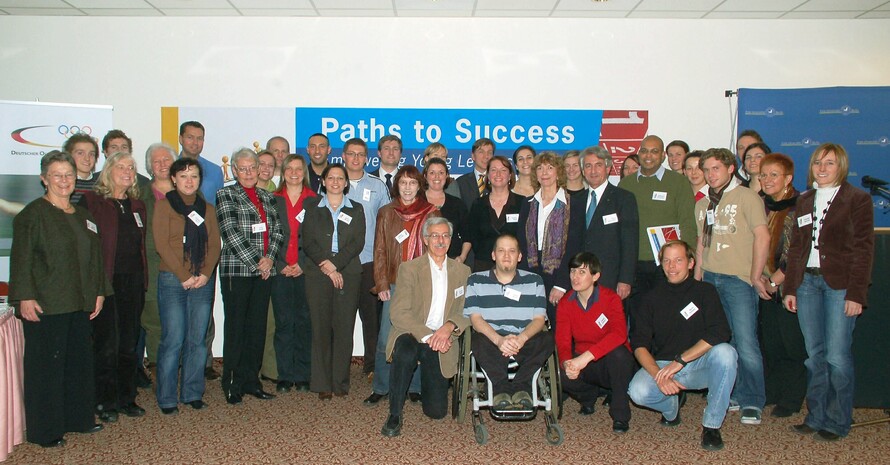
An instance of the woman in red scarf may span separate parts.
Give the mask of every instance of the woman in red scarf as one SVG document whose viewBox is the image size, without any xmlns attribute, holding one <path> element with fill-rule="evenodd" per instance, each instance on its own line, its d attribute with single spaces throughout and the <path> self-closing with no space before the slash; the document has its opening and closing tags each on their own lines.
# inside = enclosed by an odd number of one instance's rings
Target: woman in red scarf
<svg viewBox="0 0 890 465">
<path fill-rule="evenodd" d="M 375 286 L 372 290 L 384 302 L 375 356 L 375 366 L 372 395 L 364 401 L 373 406 L 389 393 L 389 374 L 390 366 L 386 359 L 385 351 L 391 325 L 389 314 L 389 306 L 393 293 L 399 265 L 403 262 L 419 257 L 425 253 L 425 248 L 422 238 L 422 226 L 428 216 L 441 216 L 439 210 L 428 202 L 425 193 L 427 183 L 415 166 L 403 166 L 398 172 L 395 177 L 391 194 L 393 201 L 379 210 L 376 228 L 374 250 L 374 270 Z M 414 401 L 418 401 L 420 389 L 419 376 L 415 376 L 409 389 L 409 396 Z"/>
</svg>

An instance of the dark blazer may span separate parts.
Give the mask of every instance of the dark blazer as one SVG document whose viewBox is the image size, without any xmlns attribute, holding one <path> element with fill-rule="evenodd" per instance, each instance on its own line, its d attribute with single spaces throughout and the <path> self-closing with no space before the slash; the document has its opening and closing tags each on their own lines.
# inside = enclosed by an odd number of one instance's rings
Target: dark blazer
<svg viewBox="0 0 890 465">
<path fill-rule="evenodd" d="M 118 216 L 119 212 L 117 204 L 110 199 L 105 198 L 92 190 L 84 193 L 79 202 L 81 206 L 86 207 L 95 219 L 98 227 L 102 248 L 105 272 L 109 279 L 113 279 L 118 233 Z M 146 241 L 147 229 L 151 227 L 151 221 L 147 214 L 146 207 L 142 200 L 131 198 L 131 210 L 140 216 L 142 224 L 140 228 L 142 235 L 142 245 L 141 250 L 144 281 L 144 290 L 148 285 L 148 273 L 146 257 Z"/>
<path fill-rule="evenodd" d="M 572 196 L 566 195 L 569 212 L 569 221 L 567 239 L 560 264 L 553 274 L 543 273 L 539 254 L 539 266 L 534 268 L 529 267 L 527 257 L 532 247 L 536 247 L 537 243 L 530 243 L 527 237 L 525 227 L 529 219 L 530 209 L 534 197 L 530 197 L 523 204 L 520 212 L 517 236 L 522 257 L 518 268 L 539 274 L 542 278 L 548 295 L 554 285 L 567 291 L 572 289 L 569 274 L 569 263 L 572 257 L 580 251 L 582 241 L 576 238 L 581 238 L 584 232 L 585 214 L 585 204 L 577 201 Z"/>
<path fill-rule="evenodd" d="M 475 200 L 480 198 L 475 170 L 471 170 L 470 172 L 462 175 L 449 185 L 445 192 L 460 198 L 464 203 L 468 210 L 470 210 Z M 486 188 L 485 193 L 489 192 L 488 188 Z"/>
<path fill-rule="evenodd" d="M 344 206 L 341 211 L 353 218 L 348 225 L 342 220 L 338 225 L 338 242 L 339 252 L 334 254 L 331 250 L 334 226 L 333 220 L 330 210 L 326 207 L 318 205 L 325 196 L 307 198 L 304 202 L 305 215 L 301 230 L 301 241 L 302 251 L 300 255 L 299 262 L 305 273 L 322 275 L 318 264 L 326 260 L 330 260 L 342 274 L 351 274 L 360 275 L 362 271 L 359 255 L 364 247 L 366 222 L 362 205 L 357 202 L 350 201 L 351 206 Z"/>
<path fill-rule="evenodd" d="M 254 277 L 260 274 L 258 268 L 259 260 L 265 256 L 274 260 L 284 240 L 273 195 L 261 188 L 256 188 L 257 195 L 263 205 L 266 215 L 266 222 L 269 241 L 267 253 L 263 255 L 263 233 L 252 233 L 252 225 L 261 223 L 261 217 L 242 186 L 236 183 L 218 190 L 216 194 L 216 211 L 223 244 L 219 271 L 221 276 L 242 277 Z M 276 272 L 274 265 L 270 275 L 274 276 Z"/>
<path fill-rule="evenodd" d="M 631 285 L 633 283 L 639 245 L 639 219 L 636 201 L 633 194 L 606 181 L 606 187 L 601 198 L 597 202 L 597 206 L 590 224 L 585 230 L 582 250 L 595 254 L 601 263 L 602 268 L 599 284 L 614 290 L 619 282 Z M 586 207 L 590 189 L 584 189 L 573 196 L 585 211 L 584 217 L 586 222 Z"/>
<path fill-rule="evenodd" d="M 826 283 L 834 290 L 846 290 L 845 299 L 867 306 L 867 293 L 870 282 L 874 250 L 874 211 L 871 195 L 844 182 L 837 193 L 826 215 L 819 238 L 819 247 L 821 271 Z M 800 227 L 797 219 L 813 213 L 816 191 L 812 189 L 800 195 L 797 201 L 791 243 L 789 248 L 785 273 L 784 295 L 796 295 L 803 278 L 812 245 L 813 228 L 816 222 Z"/>
<path fill-rule="evenodd" d="M 445 193 L 445 201 L 439 209 L 441 215 L 450 221 L 453 225 L 454 231 L 449 249 L 447 254 L 449 258 L 457 258 L 461 253 L 464 242 L 467 242 L 467 232 L 468 226 L 467 222 L 468 210 L 460 199 L 452 195 Z"/>
<path fill-rule="evenodd" d="M 507 214 L 514 214 L 518 215 L 526 202 L 527 198 L 511 191 L 500 216 L 496 218 L 492 210 L 489 196 L 485 195 L 474 202 L 467 218 L 467 240 L 472 243 L 473 251 L 477 257 L 491 261 L 491 254 L 496 240 L 501 234 L 508 233 L 518 237 L 519 221 L 507 222 Z"/>
<path fill-rule="evenodd" d="M 422 256 L 402 264 L 399 268 L 396 284 L 398 291 L 394 293 L 391 303 L 390 310 L 392 325 L 386 348 L 387 360 L 391 360 L 395 341 L 403 334 L 410 334 L 419 341 L 425 336 L 434 332 L 425 325 L 429 315 L 432 297 L 432 277 L 428 252 Z M 452 346 L 446 353 L 439 353 L 440 370 L 443 377 L 450 378 L 456 373 L 459 353 L 457 338 L 469 324 L 469 320 L 463 316 L 467 280 L 470 273 L 469 267 L 446 257 L 448 279 L 443 322 L 453 322 L 457 328 L 457 332 L 451 335 Z"/>
</svg>

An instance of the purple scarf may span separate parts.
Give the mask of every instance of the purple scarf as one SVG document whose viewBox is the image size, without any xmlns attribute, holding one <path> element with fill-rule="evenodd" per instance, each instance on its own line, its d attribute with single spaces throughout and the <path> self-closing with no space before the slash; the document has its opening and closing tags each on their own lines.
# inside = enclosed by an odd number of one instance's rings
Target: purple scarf
<svg viewBox="0 0 890 465">
<path fill-rule="evenodd" d="M 541 206 L 537 199 L 532 198 L 528 219 L 525 225 L 526 238 L 528 242 L 527 259 L 530 268 L 535 268 L 540 265 L 545 273 L 553 274 L 560 265 L 563 257 L 569 228 L 571 198 L 567 198 L 567 204 L 557 201 L 545 225 L 543 233 L 543 246 L 540 257 L 538 256 L 537 243 L 537 232 L 538 216 Z"/>
</svg>

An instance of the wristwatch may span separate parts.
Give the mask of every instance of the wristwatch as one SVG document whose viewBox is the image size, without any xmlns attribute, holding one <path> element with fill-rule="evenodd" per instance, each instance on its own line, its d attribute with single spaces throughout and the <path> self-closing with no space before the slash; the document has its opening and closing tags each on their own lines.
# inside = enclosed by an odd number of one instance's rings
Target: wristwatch
<svg viewBox="0 0 890 465">
<path fill-rule="evenodd" d="M 680 364 L 684 367 L 686 366 L 688 362 L 684 361 L 681 356 L 681 354 L 677 354 L 674 359 L 674 361 Z"/>
</svg>

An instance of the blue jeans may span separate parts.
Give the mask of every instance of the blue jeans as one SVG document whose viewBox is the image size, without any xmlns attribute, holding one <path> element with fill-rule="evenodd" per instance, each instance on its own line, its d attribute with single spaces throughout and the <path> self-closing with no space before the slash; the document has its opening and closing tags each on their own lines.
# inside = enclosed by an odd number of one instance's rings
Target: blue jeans
<svg viewBox="0 0 890 465">
<path fill-rule="evenodd" d="M 755 288 L 736 276 L 704 271 L 704 281 L 712 284 L 716 287 L 732 333 L 731 345 L 735 348 L 738 354 L 738 375 L 732 397 L 743 408 L 753 408 L 762 411 L 766 400 L 763 361 L 758 338 L 758 324 L 759 298 Z"/>
<path fill-rule="evenodd" d="M 180 281 L 173 273 L 161 271 L 158 280 L 158 304 L 161 327 L 161 338 L 158 350 L 157 373 L 157 401 L 160 408 L 168 408 L 177 406 L 177 378 L 181 381 L 179 400 L 184 403 L 202 399 L 205 389 L 204 368 L 207 355 L 205 337 L 215 295 L 215 275 L 210 277 L 206 285 L 197 289 L 184 290 Z"/>
<path fill-rule="evenodd" d="M 833 290 L 825 282 L 823 277 L 806 273 L 797 291 L 798 320 L 804 337 L 808 357 L 806 362 L 808 386 L 806 395 L 808 410 L 805 423 L 814 429 L 826 430 L 845 437 L 851 428 L 854 391 L 854 362 L 852 352 L 852 335 L 857 319 L 844 314 L 846 290 Z"/>
<path fill-rule="evenodd" d="M 737 373 L 737 352 L 730 344 L 722 343 L 713 347 L 700 358 L 690 362 L 682 370 L 675 374 L 673 379 L 691 390 L 708 389 L 707 407 L 705 409 L 702 421 L 704 427 L 717 429 L 721 427 L 725 417 L 729 403 L 729 399 Z M 674 420 L 679 413 L 678 395 L 667 396 L 659 389 L 652 376 L 644 369 L 640 369 L 634 376 L 630 383 L 628 392 L 634 403 L 659 411 L 669 420 Z M 658 360 L 657 363 L 660 369 L 672 362 L 668 360 Z"/>
<path fill-rule="evenodd" d="M 376 350 L 375 351 L 374 374 L 372 389 L 373 392 L 381 395 L 387 395 L 390 391 L 390 377 L 391 365 L 386 359 L 386 352 L 387 344 L 392 325 L 390 317 L 390 306 L 395 294 L 395 285 L 390 285 L 390 300 L 384 301 L 380 321 L 380 329 L 378 334 Z M 408 391 L 412 393 L 420 393 L 421 386 L 419 370 L 415 370 L 409 386 Z"/>
</svg>

